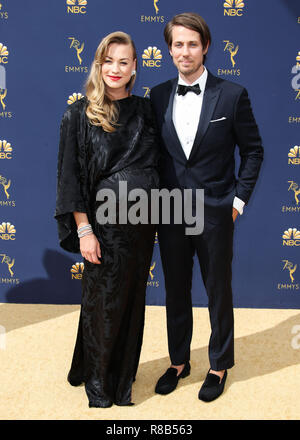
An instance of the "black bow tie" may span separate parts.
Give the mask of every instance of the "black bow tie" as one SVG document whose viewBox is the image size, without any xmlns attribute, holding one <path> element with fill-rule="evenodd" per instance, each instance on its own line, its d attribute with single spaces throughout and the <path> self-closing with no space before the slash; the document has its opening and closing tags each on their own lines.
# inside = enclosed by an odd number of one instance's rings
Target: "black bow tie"
<svg viewBox="0 0 300 440">
<path fill-rule="evenodd" d="M 178 95 L 182 95 L 182 96 L 186 95 L 186 93 L 190 91 L 196 93 L 198 96 L 201 92 L 199 85 L 200 84 L 196 84 L 192 86 L 187 86 L 179 84 L 178 86 L 177 93 Z"/>
</svg>

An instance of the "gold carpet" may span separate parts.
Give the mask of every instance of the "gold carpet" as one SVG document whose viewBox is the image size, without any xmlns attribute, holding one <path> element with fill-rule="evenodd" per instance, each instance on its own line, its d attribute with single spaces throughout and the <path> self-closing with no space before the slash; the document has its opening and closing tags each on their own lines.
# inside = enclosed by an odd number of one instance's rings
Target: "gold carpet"
<svg viewBox="0 0 300 440">
<path fill-rule="evenodd" d="M 79 316 L 79 306 L 0 304 L 0 420 L 62 419 L 73 420 L 85 419 L 126 420 L 195 420 L 216 419 L 255 420 L 259 419 L 274 420 L 300 419 L 300 310 L 235 309 L 235 366 L 230 370 L 223 395 L 214 402 L 205 403 L 198 400 L 197 395 L 209 367 L 208 362 L 207 345 L 210 332 L 207 308 L 194 308 L 194 332 L 191 357 L 191 375 L 180 381 L 177 390 L 168 396 L 155 395 L 154 390 L 156 380 L 169 367 L 164 307 L 148 306 L 146 312 L 146 324 L 140 365 L 133 389 L 134 406 L 102 409 L 89 409 L 84 387 L 71 387 L 66 380 L 73 352 Z"/>
</svg>

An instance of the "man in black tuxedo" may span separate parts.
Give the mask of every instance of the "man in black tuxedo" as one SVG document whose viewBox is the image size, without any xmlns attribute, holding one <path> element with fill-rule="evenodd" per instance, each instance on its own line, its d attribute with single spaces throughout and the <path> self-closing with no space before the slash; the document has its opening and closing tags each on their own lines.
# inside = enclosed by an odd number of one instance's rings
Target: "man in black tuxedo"
<svg viewBox="0 0 300 440">
<path fill-rule="evenodd" d="M 201 400 L 212 401 L 223 392 L 228 369 L 234 365 L 234 328 L 231 281 L 231 270 L 234 222 L 249 200 L 257 179 L 263 157 L 263 148 L 246 89 L 239 85 L 213 76 L 203 65 L 211 40 L 209 28 L 201 16 L 193 12 L 176 15 L 167 25 L 164 34 L 169 50 L 179 74 L 177 78 L 155 86 L 151 91 L 151 100 L 155 113 L 161 140 L 162 155 L 160 169 L 161 187 L 169 189 L 204 189 L 204 231 L 198 235 L 185 235 L 185 224 L 159 225 L 159 242 L 165 280 L 168 339 L 171 366 L 157 383 L 155 391 L 160 394 L 168 394 L 175 389 L 179 380 L 190 374 L 190 345 L 192 334 L 192 311 L 191 292 L 193 256 L 197 254 L 204 284 L 207 292 L 211 329 L 209 348 L 210 368 L 198 396 Z M 234 151 L 237 144 L 241 160 L 237 179 L 235 175 Z"/>
</svg>

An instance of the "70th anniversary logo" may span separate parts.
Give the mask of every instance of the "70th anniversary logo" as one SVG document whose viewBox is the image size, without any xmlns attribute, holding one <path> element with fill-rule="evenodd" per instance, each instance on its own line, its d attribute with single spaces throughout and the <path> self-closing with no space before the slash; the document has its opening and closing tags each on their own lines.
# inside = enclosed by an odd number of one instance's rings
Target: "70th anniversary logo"
<svg viewBox="0 0 300 440">
<path fill-rule="evenodd" d="M 299 291 L 299 282 L 297 282 L 297 271 L 298 265 L 294 262 L 287 259 L 283 259 L 285 260 L 282 260 L 282 271 L 286 274 L 285 277 L 286 279 L 282 282 L 277 283 L 277 290 L 284 291 Z"/>
</svg>

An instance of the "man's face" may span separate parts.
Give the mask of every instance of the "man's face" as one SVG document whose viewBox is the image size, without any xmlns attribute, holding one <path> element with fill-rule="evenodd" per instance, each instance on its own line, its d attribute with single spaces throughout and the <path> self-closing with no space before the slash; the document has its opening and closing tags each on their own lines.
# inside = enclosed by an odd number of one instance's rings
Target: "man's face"
<svg viewBox="0 0 300 440">
<path fill-rule="evenodd" d="M 172 44 L 169 50 L 175 65 L 183 78 L 196 80 L 200 76 L 203 71 L 203 56 L 207 53 L 208 45 L 204 50 L 201 42 L 199 33 L 182 26 L 174 26 L 172 30 Z"/>
</svg>

